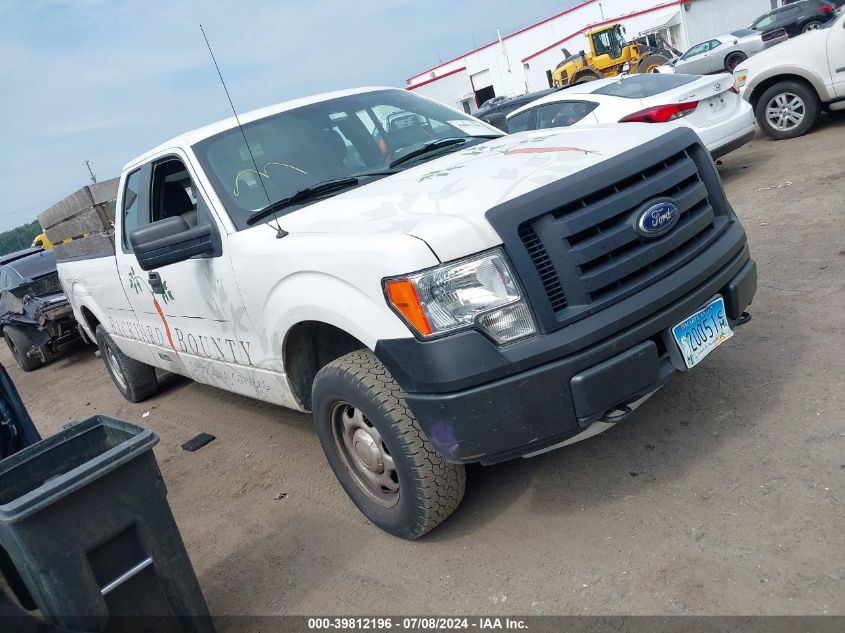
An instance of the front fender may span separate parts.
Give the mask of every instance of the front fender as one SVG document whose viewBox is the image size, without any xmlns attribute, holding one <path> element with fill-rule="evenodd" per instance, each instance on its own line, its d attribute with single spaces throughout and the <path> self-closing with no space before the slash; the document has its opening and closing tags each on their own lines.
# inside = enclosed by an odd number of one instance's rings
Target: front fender
<svg viewBox="0 0 845 633">
<path fill-rule="evenodd" d="M 294 273 L 280 281 L 273 289 L 267 301 L 260 326 L 262 338 L 276 339 L 272 347 L 276 350 L 282 350 L 287 332 L 298 323 L 306 321 L 322 322 L 333 326 L 351 335 L 373 351 L 378 340 L 384 338 L 406 338 L 412 336 L 408 328 L 388 307 L 383 296 L 375 297 L 364 292 L 343 279 L 327 274 L 313 271 Z"/>
<path fill-rule="evenodd" d="M 784 64 L 763 71 L 750 77 L 745 93 L 747 101 L 756 105 L 756 101 L 762 94 L 765 88 L 780 78 L 787 81 L 793 76 L 804 80 L 811 84 L 823 102 L 833 100 L 823 77 L 813 70 L 804 66 L 793 64 Z M 754 70 L 749 70 L 750 75 Z"/>
</svg>

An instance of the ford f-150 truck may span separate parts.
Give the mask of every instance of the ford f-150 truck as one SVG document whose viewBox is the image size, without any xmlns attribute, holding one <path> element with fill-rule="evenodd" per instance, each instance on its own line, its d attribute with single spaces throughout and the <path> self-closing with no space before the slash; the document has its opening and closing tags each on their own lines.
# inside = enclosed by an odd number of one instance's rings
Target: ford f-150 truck
<svg viewBox="0 0 845 633">
<path fill-rule="evenodd" d="M 123 170 L 117 199 L 113 255 L 64 261 L 58 267 L 78 320 L 97 343 L 116 387 L 132 402 L 157 393 L 156 367 L 258 399 L 313 413 L 317 434 L 333 471 L 357 507 L 380 528 L 406 538 L 417 538 L 443 521 L 460 504 L 465 488 L 464 464 L 530 456 L 588 436 L 615 424 L 676 373 L 688 372 L 749 317 L 745 311 L 756 290 L 756 271 L 742 227 L 728 202 L 708 151 L 691 130 L 636 124 L 506 135 L 483 122 L 401 89 L 374 88 L 335 92 L 269 107 L 183 134 L 131 161 Z"/>
</svg>

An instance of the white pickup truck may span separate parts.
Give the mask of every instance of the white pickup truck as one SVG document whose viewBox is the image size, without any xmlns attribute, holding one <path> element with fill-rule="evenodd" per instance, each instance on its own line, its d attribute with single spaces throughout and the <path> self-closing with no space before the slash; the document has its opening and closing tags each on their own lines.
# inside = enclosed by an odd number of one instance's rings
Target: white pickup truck
<svg viewBox="0 0 845 633">
<path fill-rule="evenodd" d="M 465 490 L 464 464 L 529 456 L 592 435 L 620 421 L 675 373 L 688 371 L 749 318 L 745 311 L 756 290 L 756 271 L 742 226 L 728 203 L 710 155 L 692 131 L 635 124 L 507 135 L 469 116 L 403 90 L 378 88 L 336 92 L 268 107 L 186 133 L 131 161 L 122 172 L 117 200 L 113 255 L 61 261 L 58 270 L 80 324 L 98 345 L 114 383 L 125 397 L 136 402 L 157 393 L 156 368 L 314 415 L 318 436 L 332 469 L 355 504 L 378 526 L 404 538 L 416 538 L 438 525 L 459 505 Z"/>
</svg>

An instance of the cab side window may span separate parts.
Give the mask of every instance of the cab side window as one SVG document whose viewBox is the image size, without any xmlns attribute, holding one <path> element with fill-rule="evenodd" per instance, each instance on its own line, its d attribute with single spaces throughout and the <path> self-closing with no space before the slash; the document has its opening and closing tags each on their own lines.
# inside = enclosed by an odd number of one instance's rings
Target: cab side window
<svg viewBox="0 0 845 633">
<path fill-rule="evenodd" d="M 140 226 L 149 222 L 149 218 L 145 218 L 143 222 L 139 216 L 139 211 L 138 196 L 141 170 L 136 170 L 127 177 L 123 195 L 122 208 L 122 237 L 124 249 L 131 251 L 131 248 L 128 237 L 131 232 Z"/>
<path fill-rule="evenodd" d="M 153 174 L 151 208 L 152 222 L 172 217 L 180 217 L 184 219 L 190 228 L 198 225 L 197 211 L 197 196 L 196 189 L 186 168 L 181 160 L 174 158 L 170 158 L 153 165 Z"/>
</svg>

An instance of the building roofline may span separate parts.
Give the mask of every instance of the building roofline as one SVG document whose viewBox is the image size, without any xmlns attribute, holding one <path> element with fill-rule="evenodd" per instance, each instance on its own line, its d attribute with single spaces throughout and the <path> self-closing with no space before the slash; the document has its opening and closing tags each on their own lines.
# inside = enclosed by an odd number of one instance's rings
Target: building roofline
<svg viewBox="0 0 845 633">
<path fill-rule="evenodd" d="M 467 67 L 463 66 L 443 74 L 417 83 L 406 87 L 406 90 L 413 90 L 420 87 L 445 78 L 463 71 L 466 71 Z"/>
<path fill-rule="evenodd" d="M 636 17 L 673 6 L 678 6 L 688 2 L 691 0 L 671 0 L 671 1 L 645 9 L 587 25 L 583 28 L 571 34 L 544 48 L 529 55 L 520 61 L 524 63 L 543 53 L 555 48 L 570 39 L 589 30 L 605 25 L 614 23 L 629 18 Z"/>
<path fill-rule="evenodd" d="M 502 40 L 506 40 L 533 29 L 597 1 L 598 0 L 585 0 L 574 6 L 559 12 L 549 17 L 518 30 L 502 37 Z M 406 83 L 410 82 L 415 78 L 433 72 L 442 67 L 455 62 L 475 53 L 490 47 L 498 43 L 498 39 L 489 43 L 450 59 L 435 66 L 406 79 Z M 415 87 L 421 85 L 416 83 Z"/>
</svg>

